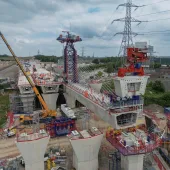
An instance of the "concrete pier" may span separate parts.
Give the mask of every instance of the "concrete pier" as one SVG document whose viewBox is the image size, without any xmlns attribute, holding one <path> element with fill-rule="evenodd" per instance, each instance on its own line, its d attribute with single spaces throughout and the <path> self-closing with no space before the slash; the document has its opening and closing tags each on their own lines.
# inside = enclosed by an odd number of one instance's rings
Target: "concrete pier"
<svg viewBox="0 0 170 170">
<path fill-rule="evenodd" d="M 30 135 L 24 134 L 26 136 L 18 137 L 20 139 L 17 139 L 16 144 L 21 153 L 22 156 L 25 162 L 25 170 L 44 170 L 44 155 L 47 147 L 48 141 L 49 143 L 50 136 L 47 135 L 49 134 L 43 134 L 35 133 Z"/>
<path fill-rule="evenodd" d="M 73 167 L 77 169 L 75 170 L 98 170 L 99 166 L 98 165 L 98 155 L 101 144 L 102 138 L 103 138 L 103 134 L 102 134 L 88 138 L 80 139 L 70 139 L 70 141 L 74 151 L 73 154 Z"/>
<path fill-rule="evenodd" d="M 21 95 L 20 96 L 21 100 L 23 104 L 23 108 L 24 110 L 22 111 L 27 112 L 33 112 L 33 108 L 34 110 L 33 106 L 34 108 L 33 103 L 33 102 L 35 98 L 35 95 L 33 94 L 24 94 L 26 95 L 23 94 Z"/>
<path fill-rule="evenodd" d="M 58 95 L 58 93 L 44 94 L 42 92 L 42 96 L 44 99 L 49 108 L 49 109 L 54 110 L 56 110 L 56 102 L 58 98 L 59 93 Z"/>
<path fill-rule="evenodd" d="M 71 97 L 68 93 L 64 93 L 64 96 L 66 100 L 67 105 L 71 108 L 75 108 L 75 101 L 76 101 L 72 95 Z"/>
<path fill-rule="evenodd" d="M 141 155 L 137 155 L 125 156 L 121 155 L 121 166 L 122 170 L 143 170 L 143 162 L 144 154 L 139 154 Z"/>
</svg>

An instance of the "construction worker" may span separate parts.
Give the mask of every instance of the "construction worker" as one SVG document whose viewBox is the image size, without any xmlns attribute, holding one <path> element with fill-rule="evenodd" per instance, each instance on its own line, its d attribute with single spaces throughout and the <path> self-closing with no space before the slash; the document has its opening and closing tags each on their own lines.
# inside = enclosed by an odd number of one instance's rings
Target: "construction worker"
<svg viewBox="0 0 170 170">
<path fill-rule="evenodd" d="M 51 162 L 49 158 L 47 161 L 47 169 L 50 170 L 51 170 Z"/>
<path fill-rule="evenodd" d="M 56 165 L 53 159 L 52 163 L 52 167 L 56 167 Z"/>
</svg>

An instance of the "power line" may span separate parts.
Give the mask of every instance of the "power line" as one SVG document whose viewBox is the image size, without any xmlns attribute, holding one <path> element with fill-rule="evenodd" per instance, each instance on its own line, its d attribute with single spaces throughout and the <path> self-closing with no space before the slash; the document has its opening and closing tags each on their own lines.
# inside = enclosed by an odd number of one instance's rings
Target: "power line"
<svg viewBox="0 0 170 170">
<path fill-rule="evenodd" d="M 150 20 L 146 22 L 152 22 L 164 20 L 169 20 L 170 18 L 164 18 L 162 19 Z"/>
<path fill-rule="evenodd" d="M 170 32 L 159 32 L 155 33 L 148 33 L 150 34 L 146 33 L 148 34 L 142 34 L 145 35 L 149 35 L 162 34 L 163 35 L 164 33 L 164 35 L 167 34 L 168 34 L 169 36 Z"/>
<path fill-rule="evenodd" d="M 152 15 L 156 14 L 161 13 L 169 12 L 170 10 L 163 10 L 165 11 L 154 12 L 156 13 L 151 13 L 140 15 L 135 16 L 135 17 L 139 17 L 143 16 Z"/>
<path fill-rule="evenodd" d="M 153 15 L 161 13 L 170 12 L 170 10 L 166 10 L 162 11 L 151 13 L 140 15 L 134 16 L 137 17 L 145 16 L 149 15 Z M 165 2 L 166 1 L 170 1 L 170 0 L 163 0 L 156 2 L 144 5 L 140 6 L 143 7 L 151 5 L 158 3 Z M 111 24 L 107 24 L 107 25 L 101 35 L 101 38 L 107 30 L 110 25 Z M 109 22 L 112 17 L 112 16 L 115 12 L 117 9 L 112 13 L 112 14 L 110 18 L 107 23 Z M 152 21 L 147 21 L 149 22 L 156 21 L 158 20 L 150 20 Z M 162 19 L 160 20 L 164 20 L 166 19 Z"/>
<path fill-rule="evenodd" d="M 169 32 L 170 30 L 161 30 L 163 31 L 159 30 L 161 31 L 153 31 L 143 32 L 139 32 L 143 34 L 144 33 L 158 33 L 161 32 L 159 33 L 164 32 Z"/>
<path fill-rule="evenodd" d="M 101 35 L 102 38 L 103 35 L 107 30 L 110 25 L 110 20 L 112 19 L 112 15 L 115 13 L 116 9 L 115 9 L 111 15 L 110 19 L 108 20 L 104 30 Z"/>
<path fill-rule="evenodd" d="M 149 6 L 154 4 L 163 2 L 168 1 L 170 1 L 170 0 L 162 0 L 160 1 L 148 4 L 141 6 L 144 7 Z"/>
</svg>

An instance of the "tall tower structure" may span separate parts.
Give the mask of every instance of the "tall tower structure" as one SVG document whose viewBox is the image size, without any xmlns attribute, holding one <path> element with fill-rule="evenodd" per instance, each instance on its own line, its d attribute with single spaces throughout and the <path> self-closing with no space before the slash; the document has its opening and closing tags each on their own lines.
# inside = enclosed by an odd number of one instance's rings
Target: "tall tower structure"
<svg viewBox="0 0 170 170">
<path fill-rule="evenodd" d="M 61 35 L 57 38 L 58 41 L 62 43 L 66 43 L 65 47 L 64 48 L 64 74 L 66 75 L 67 79 L 71 79 L 72 82 L 77 83 L 78 81 L 78 70 L 77 66 L 78 58 L 76 49 L 74 47 L 74 43 L 77 42 L 82 41 L 82 39 L 78 36 L 70 34 L 68 31 L 62 31 L 66 33 L 66 35 L 65 36 Z"/>
<path fill-rule="evenodd" d="M 125 23 L 124 30 L 123 32 L 119 32 L 114 35 L 120 34 L 124 35 L 123 36 L 120 48 L 118 55 L 119 56 L 120 56 L 121 52 L 123 57 L 127 56 L 127 47 L 129 47 L 133 46 L 133 40 L 132 36 L 137 36 L 138 34 L 132 31 L 131 27 L 131 23 L 134 22 L 138 23 L 139 24 L 145 21 L 141 21 L 136 19 L 131 16 L 131 11 L 133 7 L 137 9 L 138 7 L 142 7 L 143 6 L 139 6 L 132 3 L 132 0 L 127 0 L 127 3 L 121 4 L 117 7 L 117 9 L 121 6 L 127 7 L 126 8 L 126 14 L 125 18 L 122 18 L 113 20 L 111 24 L 115 22 L 116 21 L 126 22 Z M 124 64 L 124 60 L 123 58 L 123 62 Z"/>
<path fill-rule="evenodd" d="M 151 132 L 145 132 L 148 130 L 144 127 L 136 127 L 136 121 L 139 115 L 141 116 L 143 112 L 143 100 L 142 96 L 145 92 L 147 81 L 149 77 L 148 75 L 145 75 L 144 69 L 141 64 L 148 61 L 147 49 L 136 48 L 132 47 L 127 47 L 127 54 L 126 61 L 127 65 L 118 69 L 118 76 L 113 77 L 115 89 L 115 94 L 121 98 L 119 102 L 123 104 L 116 107 L 120 109 L 115 109 L 111 111 L 116 115 L 117 127 L 123 129 L 123 131 L 117 128 L 116 130 L 112 129 L 108 130 L 106 134 L 107 139 L 121 154 L 121 168 L 125 170 L 143 170 L 143 159 L 145 154 L 151 152 L 155 149 L 160 146 L 161 142 L 161 137 Z M 126 128 L 127 124 L 130 127 L 132 128 Z"/>
</svg>

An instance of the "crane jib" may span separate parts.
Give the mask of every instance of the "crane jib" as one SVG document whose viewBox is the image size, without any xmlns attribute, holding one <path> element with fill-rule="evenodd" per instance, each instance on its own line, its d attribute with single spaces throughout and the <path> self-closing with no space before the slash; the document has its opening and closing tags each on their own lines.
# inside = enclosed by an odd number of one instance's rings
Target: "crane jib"
<svg viewBox="0 0 170 170">
<path fill-rule="evenodd" d="M 50 110 L 49 110 L 47 105 L 43 99 L 35 85 L 31 80 L 25 71 L 22 65 L 17 57 L 10 46 L 2 33 L 0 31 L 0 35 L 2 39 L 11 53 L 15 60 L 22 72 L 25 76 L 32 88 L 34 92 L 38 98 L 41 103 L 43 107 L 44 110 L 45 108 L 47 115 L 50 113 Z"/>
</svg>

